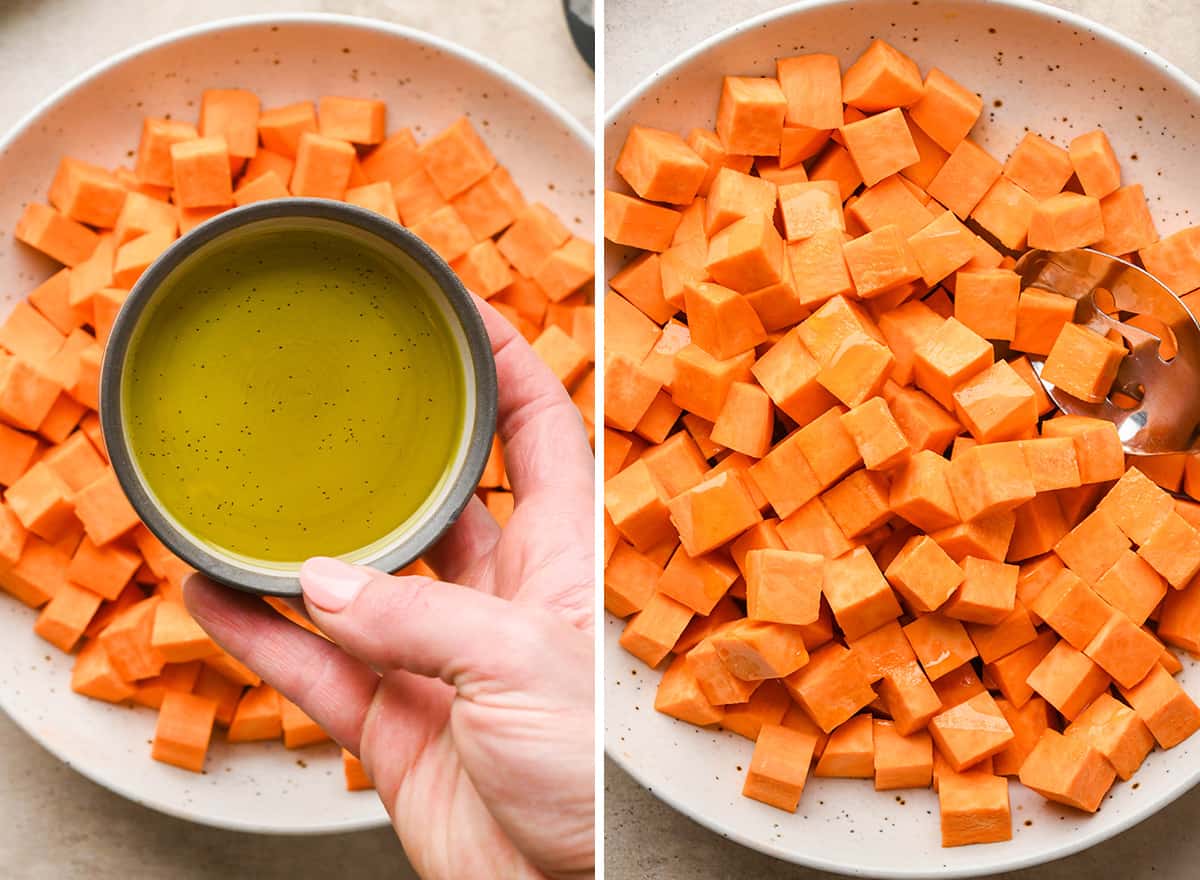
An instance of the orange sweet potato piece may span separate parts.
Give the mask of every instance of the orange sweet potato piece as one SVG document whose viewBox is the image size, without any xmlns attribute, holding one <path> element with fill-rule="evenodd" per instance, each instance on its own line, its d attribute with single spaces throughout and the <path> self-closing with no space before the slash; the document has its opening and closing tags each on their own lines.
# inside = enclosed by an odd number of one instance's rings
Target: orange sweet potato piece
<svg viewBox="0 0 1200 880">
<path fill-rule="evenodd" d="M 917 102 L 923 96 L 924 88 L 918 67 L 912 59 L 881 39 L 876 39 L 843 75 L 843 99 L 848 105 L 870 113 L 897 107 L 907 107 Z"/>
<path fill-rule="evenodd" d="M 1043 734 L 1021 768 L 1019 776 L 1022 783 L 1048 799 L 1089 812 L 1095 812 L 1115 779 L 1116 771 L 1100 752 L 1083 737 L 1067 737 L 1049 728 Z"/>
<path fill-rule="evenodd" d="M 784 120 L 789 103 L 777 79 L 762 77 L 741 77 L 727 76 L 724 80 L 717 112 L 716 130 L 725 149 L 734 154 L 779 156 Z"/>
</svg>

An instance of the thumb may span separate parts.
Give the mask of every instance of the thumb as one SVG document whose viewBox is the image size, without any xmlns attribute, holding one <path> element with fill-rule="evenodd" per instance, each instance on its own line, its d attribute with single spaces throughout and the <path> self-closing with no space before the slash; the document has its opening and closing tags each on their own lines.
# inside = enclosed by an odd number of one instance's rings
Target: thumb
<svg viewBox="0 0 1200 880">
<path fill-rule="evenodd" d="M 547 671 L 561 667 L 561 653 L 577 642 L 569 624 L 536 607 L 519 605 L 466 587 L 417 576 L 396 577 L 324 556 L 305 561 L 299 576 L 307 609 L 316 625 L 342 649 L 381 672 L 401 669 L 424 676 L 439 678 L 457 688 L 466 697 L 493 690 L 525 690 L 533 676 L 544 681 Z"/>
</svg>

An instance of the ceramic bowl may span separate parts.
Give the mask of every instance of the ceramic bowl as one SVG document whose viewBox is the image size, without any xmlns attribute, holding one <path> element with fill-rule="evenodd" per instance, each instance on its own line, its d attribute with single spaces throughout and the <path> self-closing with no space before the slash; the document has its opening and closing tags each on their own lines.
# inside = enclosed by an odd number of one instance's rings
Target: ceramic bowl
<svg viewBox="0 0 1200 880">
<path fill-rule="evenodd" d="M 71 155 L 113 167 L 131 163 L 144 115 L 196 118 L 203 88 L 236 85 L 254 90 L 268 107 L 327 94 L 350 94 L 386 100 L 391 125 L 412 124 L 419 137 L 431 135 L 467 112 L 525 192 L 546 204 L 580 236 L 591 236 L 594 177 L 591 138 L 584 128 L 532 86 L 476 54 L 429 35 L 373 20 L 316 14 L 290 14 L 233 19 L 184 30 L 131 49 L 90 70 L 47 99 L 0 141 L 0 229 L 12 230 L 26 202 L 43 201 L 60 156 Z M 338 748 L 330 745 L 289 752 L 279 743 L 227 745 L 217 733 L 202 776 L 153 761 L 149 756 L 155 713 L 97 702 L 75 695 L 69 688 L 72 660 L 32 633 L 33 611 L 0 595 L 0 706 L 27 732 L 62 760 L 98 783 L 144 805 L 192 821 L 239 830 L 291 834 L 327 833 L 385 825 L 386 813 L 373 793 L 344 791 Z M 56 267 L 8 236 L 0 239 L 0 315 L 4 313 Z"/>
<path fill-rule="evenodd" d="M 611 169 L 629 126 L 636 122 L 686 133 L 695 126 L 713 127 L 722 75 L 774 75 L 775 57 L 811 52 L 838 54 L 845 68 L 875 37 L 884 38 L 915 58 L 925 72 L 934 64 L 984 96 L 984 113 L 973 134 L 993 155 L 1004 158 L 1030 127 L 1060 143 L 1100 125 L 1108 132 L 1129 182 L 1141 182 L 1163 235 L 1193 223 L 1200 192 L 1192 153 L 1200 139 L 1200 87 L 1172 65 L 1115 32 L 1058 9 L 1019 0 L 873 0 L 869 2 L 818 2 L 789 6 L 745 22 L 701 44 L 647 79 L 608 113 L 605 130 L 607 187 L 623 188 Z M 1200 736 L 1150 756 L 1132 784 L 1117 784 L 1094 817 L 1057 807 L 1019 785 L 1012 784 L 1013 840 L 1008 843 L 941 849 L 937 799 L 930 790 L 876 793 L 868 781 L 810 778 L 794 817 L 739 795 L 753 746 L 734 734 L 696 729 L 657 713 L 652 709 L 659 672 L 650 672 L 616 645 L 623 622 L 608 616 L 605 629 L 607 752 L 654 794 L 721 835 L 777 857 L 821 869 L 860 876 L 909 878 L 978 876 L 1042 863 L 1077 852 L 1124 830 L 1170 803 L 1200 780 Z M 1200 699 L 1200 670 L 1187 658 L 1181 682 Z M 611 246 L 605 254 L 610 275 L 627 255 Z"/>
</svg>

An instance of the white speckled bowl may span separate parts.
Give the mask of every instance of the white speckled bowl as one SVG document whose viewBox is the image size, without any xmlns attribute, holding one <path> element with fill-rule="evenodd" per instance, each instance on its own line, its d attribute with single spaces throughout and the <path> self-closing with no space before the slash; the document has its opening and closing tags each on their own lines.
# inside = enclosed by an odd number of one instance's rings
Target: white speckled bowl
<svg viewBox="0 0 1200 880">
<path fill-rule="evenodd" d="M 775 57 L 808 52 L 832 52 L 847 64 L 875 37 L 884 37 L 915 57 L 924 71 L 935 64 L 985 96 L 985 112 L 973 135 L 994 154 L 1003 159 L 1029 126 L 1060 142 L 1099 125 L 1107 130 L 1130 180 L 1143 183 L 1162 233 L 1191 224 L 1192 207 L 1200 204 L 1200 181 L 1195 172 L 1194 144 L 1200 143 L 1200 86 L 1164 60 L 1110 30 L 1060 10 L 1021 0 L 863 0 L 856 2 L 817 2 L 790 6 L 749 21 L 712 38 L 647 79 L 609 112 L 606 128 L 606 186 L 621 187 L 611 169 L 629 126 L 636 122 L 686 133 L 694 126 L 712 126 L 723 74 L 773 75 Z M 829 871 L 872 877 L 966 877 L 1036 865 L 1079 851 L 1124 830 L 1170 803 L 1200 780 L 1200 736 L 1170 751 L 1153 753 L 1132 783 L 1116 785 L 1095 817 L 1055 807 L 1017 784 L 1011 785 L 1014 839 L 1007 843 L 942 850 L 936 797 L 931 791 L 875 792 L 867 781 L 810 779 L 795 817 L 739 796 L 753 746 L 733 733 L 701 731 L 653 711 L 658 672 L 649 672 L 616 644 L 623 623 L 608 616 L 605 635 L 607 752 L 654 794 L 719 834 L 774 856 Z M 1187 659 L 1183 684 L 1200 697 L 1200 668 Z M 606 255 L 610 275 L 625 256 L 610 246 Z"/>
<path fill-rule="evenodd" d="M 239 86 L 255 90 L 268 108 L 329 93 L 386 99 L 390 125 L 412 124 L 420 136 L 434 133 L 464 112 L 470 115 L 497 156 L 532 199 L 543 201 L 580 235 L 591 235 L 593 212 L 593 153 L 589 133 L 536 89 L 482 57 L 431 36 L 374 20 L 307 14 L 232 19 L 182 31 L 132 49 L 86 73 L 43 102 L 0 143 L 0 315 L 52 271 L 51 263 L 13 240 L 10 233 L 26 201 L 43 200 L 60 155 L 69 155 L 110 165 L 131 164 L 144 114 L 196 118 L 203 88 Z M 0 706 L 33 737 L 64 761 L 95 781 L 139 803 L 185 819 L 243 831 L 308 834 L 381 826 L 388 818 L 372 792 L 345 792 L 339 752 L 332 744 L 289 752 L 279 744 L 230 745 L 217 733 L 202 776 L 150 760 L 155 713 L 146 709 L 111 706 L 75 695 L 69 688 L 72 660 L 33 634 L 34 612 L 0 594 Z"/>
</svg>

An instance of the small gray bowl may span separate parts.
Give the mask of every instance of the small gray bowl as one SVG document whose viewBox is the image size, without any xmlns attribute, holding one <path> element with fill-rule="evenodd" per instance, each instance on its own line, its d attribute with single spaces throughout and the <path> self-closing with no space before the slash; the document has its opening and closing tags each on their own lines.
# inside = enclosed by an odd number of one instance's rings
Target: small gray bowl
<svg viewBox="0 0 1200 880">
<path fill-rule="evenodd" d="M 122 391 L 125 365 L 136 328 L 167 278 L 187 257 L 214 240 L 229 237 L 252 227 L 325 224 L 375 239 L 373 244 L 394 252 L 397 261 L 422 285 L 448 320 L 462 359 L 466 389 L 459 455 L 429 500 L 408 520 L 371 546 L 345 556 L 346 560 L 391 572 L 417 559 L 455 522 L 475 490 L 490 452 L 497 414 L 497 381 L 489 337 L 471 296 L 444 260 L 410 231 L 372 211 L 336 201 L 304 198 L 287 198 L 256 203 L 222 213 L 177 240 L 141 275 L 118 314 L 108 342 L 100 376 L 100 418 L 109 458 L 123 488 L 144 524 L 177 556 L 212 579 L 242 591 L 264 595 L 299 596 L 298 561 L 292 565 L 259 563 L 222 550 L 189 533 L 160 503 L 138 467 L 128 440 Z"/>
</svg>

